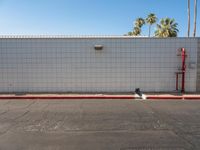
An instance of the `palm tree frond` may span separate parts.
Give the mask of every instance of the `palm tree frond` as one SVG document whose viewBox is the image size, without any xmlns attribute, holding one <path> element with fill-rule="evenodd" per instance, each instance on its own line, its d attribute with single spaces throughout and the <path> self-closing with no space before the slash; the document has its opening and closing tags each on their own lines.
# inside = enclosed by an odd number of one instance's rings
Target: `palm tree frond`
<svg viewBox="0 0 200 150">
<path fill-rule="evenodd" d="M 179 31 L 177 27 L 178 25 L 179 24 L 175 22 L 175 19 L 165 18 L 164 18 L 159 22 L 161 23 L 157 24 L 157 30 L 155 32 L 155 36 L 158 37 L 177 37 Z"/>
</svg>

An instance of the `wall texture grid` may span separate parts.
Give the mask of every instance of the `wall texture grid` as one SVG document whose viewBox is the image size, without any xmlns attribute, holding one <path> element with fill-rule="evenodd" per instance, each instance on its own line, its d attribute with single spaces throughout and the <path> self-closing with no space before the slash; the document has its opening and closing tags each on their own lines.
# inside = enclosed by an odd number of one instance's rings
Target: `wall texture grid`
<svg viewBox="0 0 200 150">
<path fill-rule="evenodd" d="M 198 38 L 168 38 L 164 39 L 154 38 L 113 37 L 64 37 L 54 36 L 50 37 L 40 36 L 33 37 L 13 36 L 0 37 L 0 93 L 10 93 L 25 92 L 30 93 L 61 92 L 94 92 L 98 93 L 105 92 L 133 92 L 136 88 L 140 88 L 144 91 L 153 92 L 170 92 L 175 90 L 175 73 L 181 66 L 181 58 L 177 56 L 177 49 L 182 47 L 186 48 L 188 54 L 187 61 L 186 84 L 186 91 L 191 92 L 196 92 L 197 88 L 199 91 L 200 79 L 200 51 L 198 54 L 198 73 L 197 70 L 197 59 L 198 41 L 200 41 Z M 94 45 L 103 45 L 103 50 L 95 50 Z"/>
</svg>

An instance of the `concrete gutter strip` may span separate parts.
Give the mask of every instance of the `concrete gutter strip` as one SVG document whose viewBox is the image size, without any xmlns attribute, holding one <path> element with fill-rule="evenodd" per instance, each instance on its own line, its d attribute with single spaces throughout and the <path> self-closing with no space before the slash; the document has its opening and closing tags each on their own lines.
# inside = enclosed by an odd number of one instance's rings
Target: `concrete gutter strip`
<svg viewBox="0 0 200 150">
<path fill-rule="evenodd" d="M 114 99 L 140 99 L 139 97 L 133 94 L 134 95 L 24 95 L 20 96 L 16 95 L 0 95 L 0 100 L 13 100 L 26 99 L 49 100 L 49 99 L 53 100 L 57 100 L 78 99 Z M 200 100 L 200 95 L 146 95 L 146 99 L 149 100 Z"/>
</svg>

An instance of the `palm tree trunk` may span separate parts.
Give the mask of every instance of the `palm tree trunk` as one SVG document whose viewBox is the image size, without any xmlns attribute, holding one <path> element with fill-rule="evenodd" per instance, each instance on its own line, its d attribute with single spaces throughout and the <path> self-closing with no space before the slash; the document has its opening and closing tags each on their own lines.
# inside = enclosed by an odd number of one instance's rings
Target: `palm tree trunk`
<svg viewBox="0 0 200 150">
<path fill-rule="evenodd" d="M 149 37 L 151 37 L 151 25 L 149 25 Z"/>
<path fill-rule="evenodd" d="M 194 31 L 193 36 L 196 37 L 196 30 L 197 16 L 197 0 L 194 0 Z"/>
<path fill-rule="evenodd" d="M 188 37 L 190 37 L 190 0 L 188 0 Z"/>
</svg>

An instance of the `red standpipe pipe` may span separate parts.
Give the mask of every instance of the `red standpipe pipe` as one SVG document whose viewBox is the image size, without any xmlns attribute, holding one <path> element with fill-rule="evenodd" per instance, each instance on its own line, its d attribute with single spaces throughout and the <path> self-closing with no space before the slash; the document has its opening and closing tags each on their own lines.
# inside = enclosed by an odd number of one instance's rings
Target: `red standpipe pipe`
<svg viewBox="0 0 200 150">
<path fill-rule="evenodd" d="M 186 66 L 186 52 L 185 48 L 183 48 L 181 49 L 182 61 L 182 88 L 181 92 L 184 93 L 185 91 L 185 80 Z"/>
</svg>

